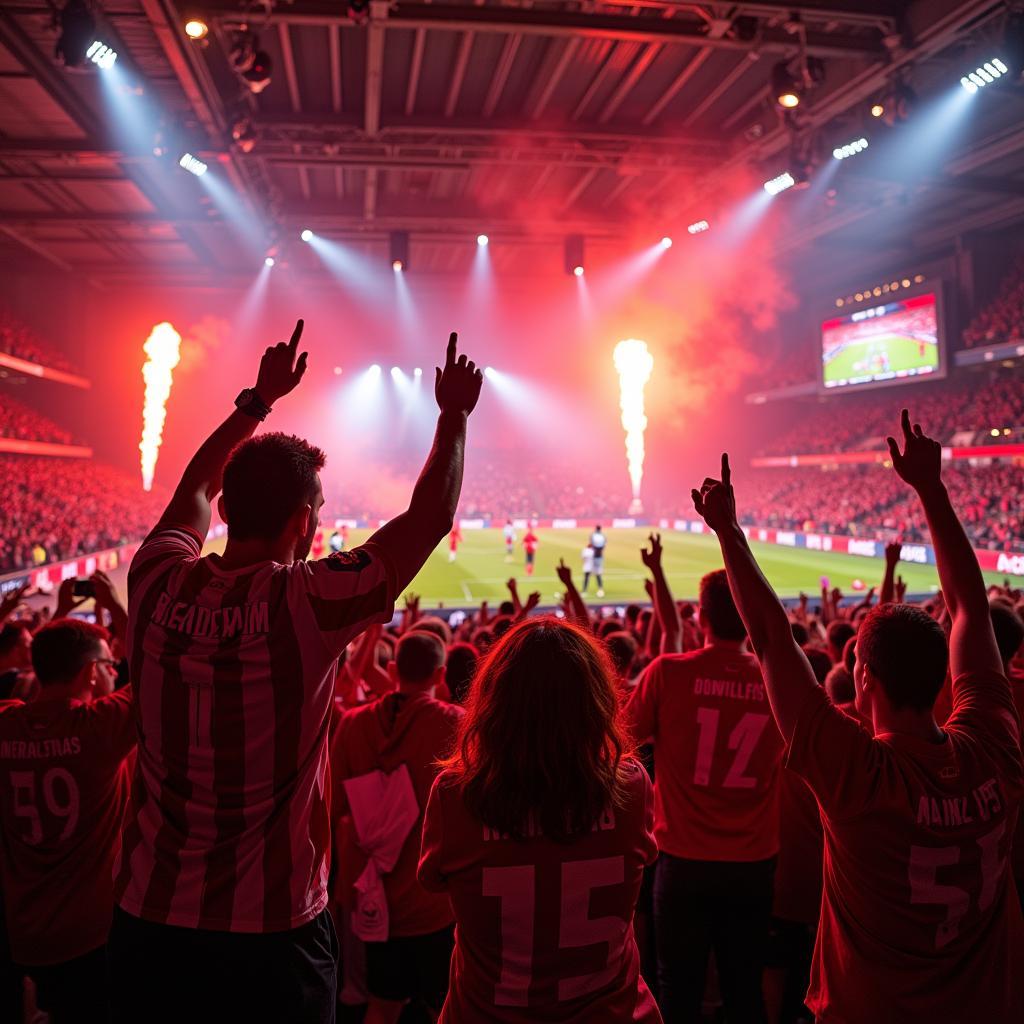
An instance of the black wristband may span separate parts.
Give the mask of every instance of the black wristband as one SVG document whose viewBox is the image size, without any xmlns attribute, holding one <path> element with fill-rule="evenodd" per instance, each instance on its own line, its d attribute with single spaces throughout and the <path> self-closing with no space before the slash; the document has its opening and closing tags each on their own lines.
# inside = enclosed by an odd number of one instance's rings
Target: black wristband
<svg viewBox="0 0 1024 1024">
<path fill-rule="evenodd" d="M 242 391 L 235 400 L 235 405 L 240 411 L 261 421 L 265 420 L 271 411 L 271 407 L 266 404 L 255 390 L 250 387 Z"/>
</svg>

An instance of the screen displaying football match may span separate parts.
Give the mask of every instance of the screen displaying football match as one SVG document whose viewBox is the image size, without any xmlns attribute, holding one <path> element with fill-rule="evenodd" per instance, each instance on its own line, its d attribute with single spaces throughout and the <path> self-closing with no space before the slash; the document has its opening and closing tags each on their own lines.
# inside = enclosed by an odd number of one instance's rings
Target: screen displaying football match
<svg viewBox="0 0 1024 1024">
<path fill-rule="evenodd" d="M 822 382 L 825 389 L 882 384 L 930 375 L 940 376 L 944 369 L 941 358 L 938 290 L 864 309 L 822 323 Z"/>
</svg>

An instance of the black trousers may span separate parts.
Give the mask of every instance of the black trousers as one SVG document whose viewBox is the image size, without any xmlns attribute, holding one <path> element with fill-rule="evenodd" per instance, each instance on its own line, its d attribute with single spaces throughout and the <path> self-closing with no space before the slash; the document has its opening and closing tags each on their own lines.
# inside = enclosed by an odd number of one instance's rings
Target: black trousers
<svg viewBox="0 0 1024 1024">
<path fill-rule="evenodd" d="M 106 952 L 103 946 L 63 963 L 41 966 L 26 966 L 22 968 L 35 984 L 37 1006 L 48 1014 L 51 1024 L 107 1024 L 109 1017 Z"/>
<path fill-rule="evenodd" d="M 277 1024 L 335 1024 L 338 944 L 332 920 L 326 910 L 305 925 L 292 930 L 262 934 L 235 933 L 189 929 L 147 922 L 116 908 L 108 942 L 113 1024 L 138 1024 L 143 1021 L 164 1024 L 222 1024 L 227 1021 L 265 1021 Z"/>
<path fill-rule="evenodd" d="M 657 944 L 659 1003 L 666 1024 L 692 1024 L 700 1021 L 710 952 L 713 948 L 728 1024 L 764 1024 L 766 1018 L 762 992 L 762 978 L 773 899 L 774 859 L 755 862 L 721 862 L 686 860 L 662 852 L 657 863 L 654 894 L 654 913 Z"/>
</svg>

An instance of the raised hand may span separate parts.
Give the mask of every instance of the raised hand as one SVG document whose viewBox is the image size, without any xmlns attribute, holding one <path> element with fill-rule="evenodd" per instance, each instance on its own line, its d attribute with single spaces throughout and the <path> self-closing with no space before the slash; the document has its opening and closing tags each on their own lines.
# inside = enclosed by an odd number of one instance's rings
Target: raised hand
<svg viewBox="0 0 1024 1024">
<path fill-rule="evenodd" d="M 653 581 L 649 579 L 644 579 L 644 587 L 649 599 L 653 602 L 655 598 L 655 590 Z"/>
<path fill-rule="evenodd" d="M 514 577 L 509 579 L 506 583 L 507 588 L 514 598 L 517 594 L 517 581 Z"/>
<path fill-rule="evenodd" d="M 298 319 L 289 342 L 281 342 L 266 349 L 261 360 L 255 389 L 260 398 L 268 407 L 278 399 L 286 395 L 296 387 L 305 373 L 308 352 L 304 352 L 295 359 L 304 324 L 303 319 Z"/>
<path fill-rule="evenodd" d="M 558 566 L 556 568 L 556 575 L 562 585 L 568 588 L 572 585 L 572 571 L 570 567 L 565 564 L 564 559 L 560 559 Z"/>
<path fill-rule="evenodd" d="M 3 624 L 9 616 L 13 613 L 20 603 L 30 584 L 26 583 L 11 590 L 0 602 L 0 624 Z"/>
<path fill-rule="evenodd" d="M 901 575 L 897 577 L 895 584 L 895 599 L 896 603 L 903 603 L 907 590 L 907 586 Z"/>
<path fill-rule="evenodd" d="M 113 585 L 107 575 L 101 571 L 97 571 L 90 578 L 93 584 L 96 607 L 109 609 L 120 606 Z"/>
<path fill-rule="evenodd" d="M 661 566 L 663 549 L 661 541 L 660 534 L 651 533 L 649 536 L 650 550 L 643 548 L 640 549 L 641 558 L 644 565 L 653 572 L 658 571 Z"/>
<path fill-rule="evenodd" d="M 916 423 L 911 426 L 909 411 L 903 408 L 901 415 L 901 426 L 905 448 L 901 454 L 896 439 L 890 436 L 887 441 L 894 468 L 900 477 L 918 492 L 937 486 L 941 480 L 941 444 L 924 434 L 920 424 Z"/>
<path fill-rule="evenodd" d="M 721 472 L 721 480 L 706 478 L 701 486 L 700 490 L 692 489 L 691 494 L 696 510 L 711 529 L 718 533 L 728 529 L 737 524 L 734 495 L 731 483 L 731 472 L 729 464 L 728 454 L 722 454 Z"/>
<path fill-rule="evenodd" d="M 470 414 L 476 406 L 481 390 L 483 375 L 473 361 L 468 361 L 465 355 L 457 356 L 457 333 L 452 332 L 447 346 L 445 366 L 443 370 L 439 367 L 435 367 L 435 397 L 441 411 Z"/>
<path fill-rule="evenodd" d="M 885 559 L 886 563 L 895 566 L 900 560 L 902 549 L 902 541 L 894 541 L 887 544 L 885 548 Z"/>
<path fill-rule="evenodd" d="M 87 598 L 76 599 L 74 595 L 74 586 L 76 581 L 73 577 L 65 580 L 59 585 L 56 608 L 54 614 L 54 619 L 66 618 L 74 610 L 86 602 Z"/>
<path fill-rule="evenodd" d="M 529 594 L 523 608 L 523 616 L 527 615 L 535 609 L 539 605 L 541 598 L 541 592 L 534 591 Z"/>
</svg>

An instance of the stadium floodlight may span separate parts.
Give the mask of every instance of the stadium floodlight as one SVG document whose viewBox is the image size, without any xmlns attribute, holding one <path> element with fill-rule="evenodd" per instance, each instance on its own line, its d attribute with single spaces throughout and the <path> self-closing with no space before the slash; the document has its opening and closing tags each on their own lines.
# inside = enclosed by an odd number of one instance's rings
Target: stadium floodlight
<svg viewBox="0 0 1024 1024">
<path fill-rule="evenodd" d="M 484 376 L 489 379 L 491 379 L 495 376 L 495 372 L 492 367 L 488 366 L 484 370 Z"/>
<path fill-rule="evenodd" d="M 871 105 L 870 112 L 871 116 L 875 118 L 881 118 L 885 113 L 885 107 L 883 103 L 879 102 L 876 102 Z"/>
<path fill-rule="evenodd" d="M 208 165 L 191 154 L 186 151 L 179 160 L 179 166 L 195 176 L 200 177 L 204 175 L 208 169 Z"/>
<path fill-rule="evenodd" d="M 265 257 L 264 264 L 266 267 L 271 268 L 275 265 L 275 258 L 269 255 Z"/>
<path fill-rule="evenodd" d="M 763 186 L 764 191 L 773 196 L 793 187 L 797 183 L 794 177 L 788 170 L 764 182 Z"/>
<path fill-rule="evenodd" d="M 390 372 L 393 380 L 397 380 L 402 377 L 402 372 L 401 368 L 397 366 L 392 366 Z"/>
<path fill-rule="evenodd" d="M 478 246 L 482 247 L 486 247 L 489 243 L 489 239 L 488 235 L 484 234 L 479 234 L 476 239 Z"/>
<path fill-rule="evenodd" d="M 584 266 L 578 265 L 573 268 L 573 274 L 577 277 L 582 277 L 584 274 Z"/>
<path fill-rule="evenodd" d="M 960 84 L 968 93 L 973 94 L 1007 74 L 1009 69 L 1001 59 L 995 57 L 985 62 L 974 70 L 961 77 Z"/>
<path fill-rule="evenodd" d="M 789 62 L 784 60 L 779 62 L 771 69 L 771 86 L 773 95 L 778 105 L 786 109 L 795 109 L 800 103 L 803 90 L 803 86 L 790 69 Z"/>
<path fill-rule="evenodd" d="M 300 234 L 301 240 L 305 242 L 309 242 L 314 238 L 314 234 L 311 230 L 307 228 L 302 230 Z"/>
<path fill-rule="evenodd" d="M 709 228 L 709 224 L 707 220 L 699 220 L 689 225 L 687 231 L 692 235 L 698 234 L 707 231 Z"/>
<path fill-rule="evenodd" d="M 410 238 L 408 231 L 392 231 L 389 235 L 389 253 L 393 270 L 397 273 L 406 270 L 409 266 Z"/>
<path fill-rule="evenodd" d="M 372 364 L 369 368 L 369 375 L 372 377 L 376 377 L 380 375 L 382 371 L 379 364 Z"/>
<path fill-rule="evenodd" d="M 660 241 L 661 248 L 666 250 L 672 247 L 673 243 L 673 239 L 668 236 L 664 236 Z"/>
<path fill-rule="evenodd" d="M 421 378 L 423 374 L 422 368 L 416 367 L 413 372 L 415 378 Z"/>
<path fill-rule="evenodd" d="M 107 70 L 113 67 L 117 60 L 118 54 L 112 47 L 99 40 L 94 40 L 89 46 L 86 52 L 86 56 L 97 66 L 103 70 Z"/>
<path fill-rule="evenodd" d="M 184 30 L 187 37 L 193 41 L 200 41 L 206 38 L 209 31 L 209 27 L 207 22 L 201 18 L 197 17 L 191 17 L 184 23 Z"/>
<path fill-rule="evenodd" d="M 404 264 L 400 259 L 395 259 L 392 263 L 392 269 L 397 273 L 401 273 L 404 269 Z"/>
<path fill-rule="evenodd" d="M 842 146 L 836 147 L 833 151 L 833 157 L 838 160 L 843 160 L 858 154 L 870 146 L 866 138 L 862 137 Z"/>
<path fill-rule="evenodd" d="M 578 277 L 583 276 L 585 261 L 585 243 L 583 235 L 575 234 L 566 237 L 564 241 L 563 264 L 565 271 Z"/>
</svg>

